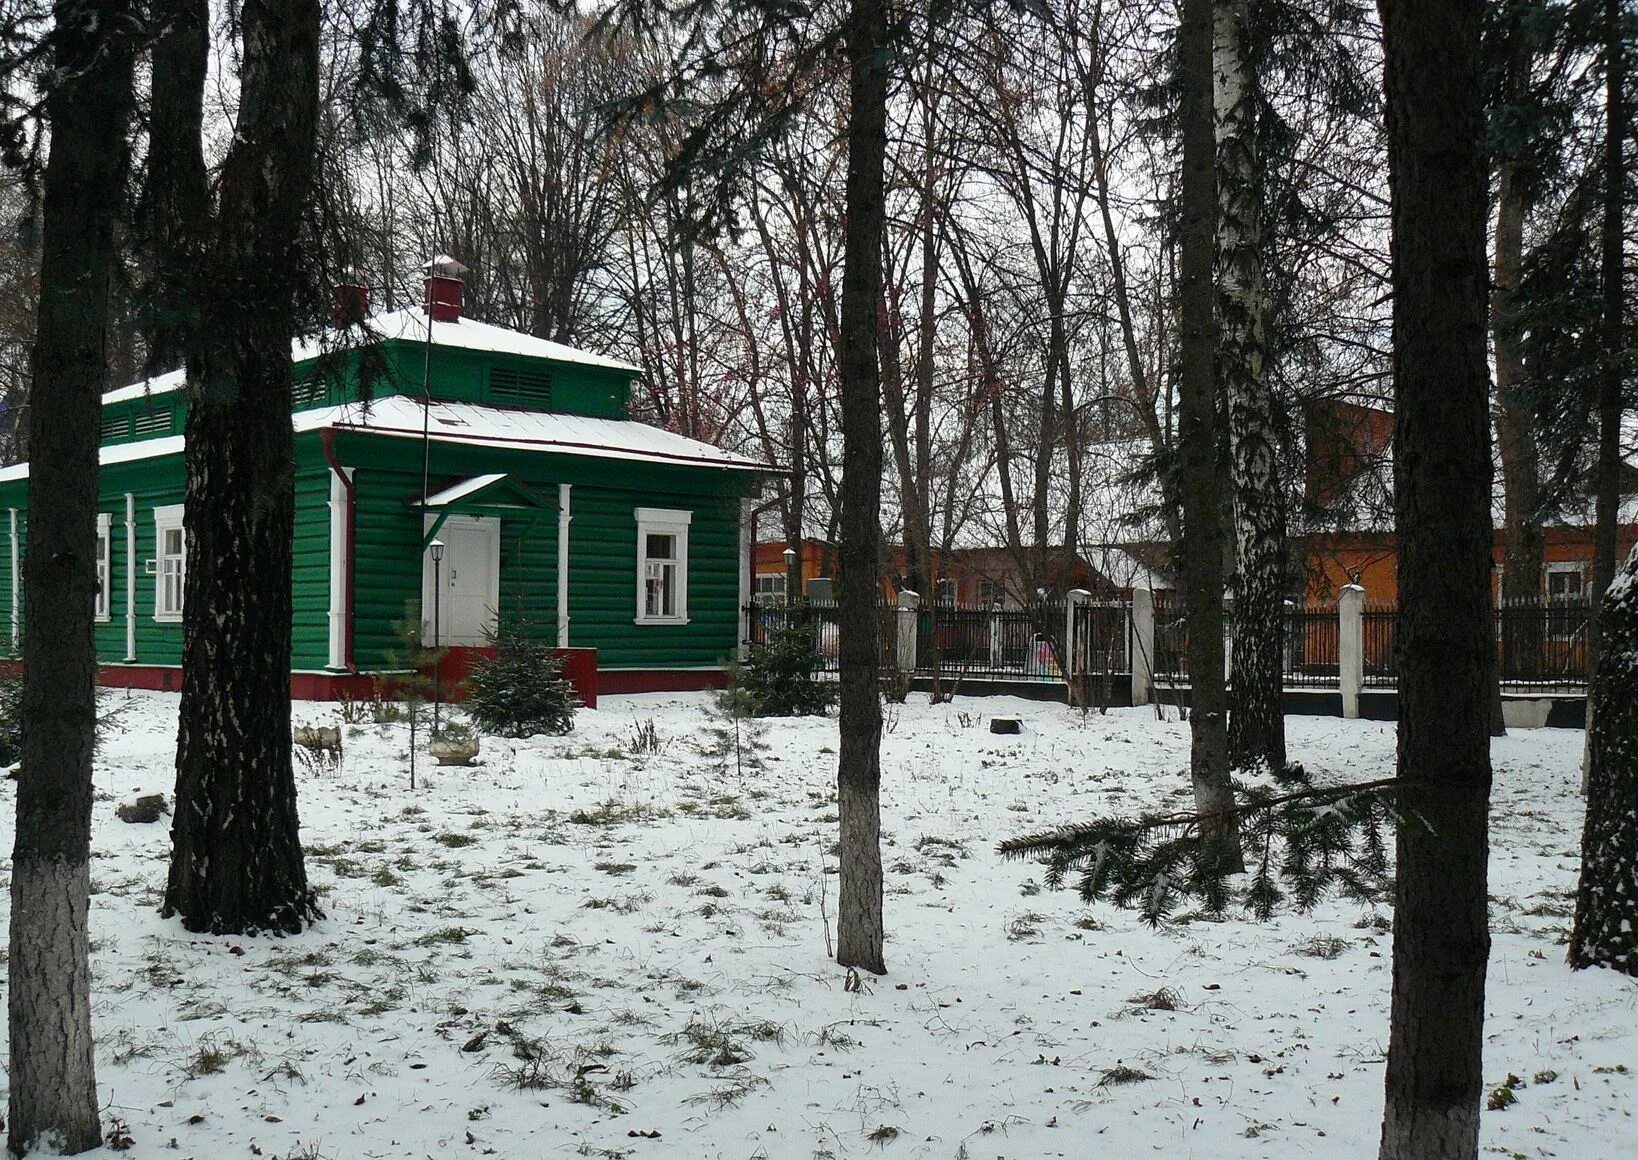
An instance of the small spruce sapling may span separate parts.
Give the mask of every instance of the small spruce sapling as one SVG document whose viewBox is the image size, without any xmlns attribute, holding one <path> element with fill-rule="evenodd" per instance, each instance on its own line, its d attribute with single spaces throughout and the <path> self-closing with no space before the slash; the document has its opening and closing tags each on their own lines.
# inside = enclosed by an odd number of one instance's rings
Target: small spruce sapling
<svg viewBox="0 0 1638 1160">
<path fill-rule="evenodd" d="M 768 748 L 765 725 L 757 719 L 757 702 L 745 686 L 745 669 L 732 662 L 727 669 L 727 684 L 713 698 L 711 715 L 705 728 L 706 743 L 701 747 L 704 754 L 715 759 L 719 769 L 726 770 L 731 766 L 735 774 L 742 779 L 746 773 L 764 768 Z"/>
<path fill-rule="evenodd" d="M 543 633 L 535 631 L 531 621 L 523 614 L 515 614 L 502 618 L 494 637 L 495 657 L 475 663 L 467 681 L 465 711 L 479 729 L 505 737 L 520 738 L 542 734 L 563 735 L 572 731 L 578 702 L 572 685 L 561 677 L 562 663 Z"/>
<path fill-rule="evenodd" d="M 821 715 L 825 713 L 835 696 L 834 686 L 818 678 L 824 664 L 811 626 L 793 625 L 770 631 L 765 641 L 752 645 L 744 665 L 740 683 L 750 702 L 752 714 L 759 717 Z"/>
<path fill-rule="evenodd" d="M 415 754 L 422 722 L 422 709 L 432 693 L 434 682 L 427 672 L 441 663 L 445 650 L 426 646 L 423 639 L 423 625 L 419 601 L 406 601 L 404 617 L 392 624 L 396 645 L 386 653 L 388 662 L 395 671 L 388 683 L 389 692 L 403 707 L 410 729 L 409 765 L 410 789 L 416 789 Z"/>
</svg>

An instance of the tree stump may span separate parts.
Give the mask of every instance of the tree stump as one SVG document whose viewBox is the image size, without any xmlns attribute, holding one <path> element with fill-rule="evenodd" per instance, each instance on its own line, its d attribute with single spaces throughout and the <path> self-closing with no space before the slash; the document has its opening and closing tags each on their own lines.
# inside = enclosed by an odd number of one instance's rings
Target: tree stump
<svg viewBox="0 0 1638 1160">
<path fill-rule="evenodd" d="M 116 807 L 116 814 L 121 821 L 134 824 L 145 824 L 157 822 L 161 816 L 169 812 L 167 800 L 162 792 L 138 792 L 121 801 Z"/>
</svg>

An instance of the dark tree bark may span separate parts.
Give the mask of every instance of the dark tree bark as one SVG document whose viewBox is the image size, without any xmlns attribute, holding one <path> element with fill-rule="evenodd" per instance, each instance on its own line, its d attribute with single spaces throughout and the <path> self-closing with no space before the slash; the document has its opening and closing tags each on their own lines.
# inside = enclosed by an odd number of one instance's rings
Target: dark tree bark
<svg viewBox="0 0 1638 1160">
<path fill-rule="evenodd" d="M 1523 394 L 1525 375 L 1524 357 L 1519 339 L 1517 294 L 1522 265 L 1524 228 L 1528 207 L 1524 178 L 1517 161 L 1507 161 L 1500 167 L 1491 302 L 1492 335 L 1495 353 L 1497 399 L 1496 422 L 1504 491 L 1504 545 L 1502 593 L 1504 600 L 1539 600 L 1542 594 L 1543 540 L 1540 512 L 1540 459 L 1528 400 Z"/>
<path fill-rule="evenodd" d="M 1228 744 L 1230 763 L 1238 768 L 1262 764 L 1279 771 L 1287 764 L 1282 706 L 1286 521 L 1274 401 L 1268 378 L 1266 336 L 1268 308 L 1262 257 L 1262 177 L 1257 145 L 1257 82 L 1251 59 L 1249 6 L 1244 0 L 1216 0 L 1214 16 L 1214 96 L 1216 135 L 1218 314 L 1218 363 L 1227 409 L 1238 568 L 1235 597 Z"/>
<path fill-rule="evenodd" d="M 1631 695 L 1638 686 L 1638 550 L 1633 549 L 1619 577 L 1606 592 L 1600 614 L 1603 647 L 1589 697 L 1593 703 L 1588 735 L 1587 805 L 1582 846 L 1582 867 L 1568 957 L 1573 967 L 1606 966 L 1638 977 L 1638 700 Z"/>
<path fill-rule="evenodd" d="M 290 384 L 300 221 L 311 192 L 317 122 L 319 5 L 317 0 L 247 0 L 241 10 L 241 100 L 235 138 L 223 165 L 214 214 L 205 236 L 194 305 L 201 325 L 189 345 L 184 646 L 173 851 L 163 913 L 179 915 L 187 929 L 214 933 L 299 932 L 319 911 L 307 883 L 299 837 L 290 740 L 291 578 L 294 495 Z"/>
<path fill-rule="evenodd" d="M 187 364 L 189 338 L 198 330 L 198 316 L 193 289 L 199 232 L 209 208 L 206 169 L 202 150 L 203 98 L 209 51 L 208 4 L 191 0 L 159 0 L 154 9 L 165 28 L 152 47 L 152 87 L 147 168 L 140 209 L 141 242 L 151 254 L 152 274 L 144 306 L 148 375 L 174 370 Z"/>
<path fill-rule="evenodd" d="M 23 740 L 12 867 L 9 951 L 9 1149 L 17 1156 L 47 1145 L 52 1152 L 84 1152 L 100 1143 L 89 991 L 88 904 L 96 665 L 93 631 L 101 394 L 105 388 L 111 281 L 117 264 L 114 237 L 128 163 L 133 71 L 130 29 L 136 14 L 129 0 L 64 0 L 55 6 L 52 86 L 45 99 L 52 139 L 45 173 L 39 303 L 29 415 L 28 548 L 22 567 L 27 623 L 24 634 Z"/>
<path fill-rule="evenodd" d="M 1398 774 L 1406 820 L 1398 829 L 1393 991 L 1381 1157 L 1385 1160 L 1470 1160 L 1477 1152 L 1485 973 L 1489 946 L 1486 891 L 1490 704 L 1494 674 L 1491 598 L 1490 454 L 1486 325 L 1487 172 L 1479 47 L 1482 0 L 1380 0 L 1386 48 L 1385 76 L 1392 210 L 1393 369 L 1396 395 L 1395 494 L 1400 590 Z"/>
<path fill-rule="evenodd" d="M 1605 113 L 1603 212 L 1600 273 L 1603 313 L 1600 338 L 1601 362 L 1598 396 L 1598 446 L 1595 473 L 1595 547 L 1592 582 L 1593 616 L 1593 669 L 1596 673 L 1601 630 L 1598 619 L 1604 594 L 1614 576 L 1617 559 L 1617 522 L 1620 500 L 1620 427 L 1622 411 L 1624 314 L 1623 273 L 1625 169 L 1623 163 L 1623 148 L 1628 129 L 1625 89 L 1626 64 L 1623 43 L 1623 0 L 1604 0 L 1605 48 Z"/>
<path fill-rule="evenodd" d="M 885 0 L 853 0 L 847 39 L 849 111 L 844 274 L 841 310 L 840 384 L 844 450 L 840 558 L 840 725 L 838 790 L 840 830 L 837 963 L 884 974 L 883 877 L 880 843 L 880 621 L 876 611 L 880 540 L 880 490 L 883 460 L 877 332 L 880 295 L 886 142 L 887 68 Z"/>
<path fill-rule="evenodd" d="M 1524 395 L 1524 361 L 1517 331 L 1517 293 L 1522 261 L 1524 222 L 1528 206 L 1519 163 L 1511 160 L 1500 167 L 1491 300 L 1491 324 L 1495 358 L 1497 398 L 1495 420 L 1503 482 L 1504 525 L 1501 594 L 1503 602 L 1540 602 L 1544 549 L 1540 510 L 1539 454 L 1528 400 Z M 1521 617 L 1511 623 L 1502 645 L 1511 655 L 1507 658 L 1528 673 L 1537 669 L 1545 642 L 1539 617 Z M 1492 706 L 1491 735 L 1500 736 L 1505 733 L 1499 671 Z"/>
<path fill-rule="evenodd" d="M 1203 814 L 1221 814 L 1233 807 L 1233 789 L 1229 777 L 1223 643 L 1222 481 L 1219 468 L 1215 381 L 1217 334 L 1213 272 L 1216 206 L 1214 170 L 1213 55 L 1213 0 L 1185 0 L 1179 32 L 1178 81 L 1181 95 L 1183 160 L 1181 194 L 1182 216 L 1179 250 L 1180 376 L 1179 452 L 1183 525 L 1181 556 L 1185 609 L 1189 635 L 1188 656 L 1191 703 L 1191 772 L 1197 810 Z M 1231 820 L 1216 826 L 1217 855 L 1233 867 L 1240 862 L 1238 828 Z"/>
</svg>

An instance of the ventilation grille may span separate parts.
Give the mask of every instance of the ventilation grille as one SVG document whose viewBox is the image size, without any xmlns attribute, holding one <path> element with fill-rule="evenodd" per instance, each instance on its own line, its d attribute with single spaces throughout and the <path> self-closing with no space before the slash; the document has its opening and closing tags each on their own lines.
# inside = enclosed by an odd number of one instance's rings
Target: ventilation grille
<svg viewBox="0 0 1638 1160">
<path fill-rule="evenodd" d="M 549 407 L 552 400 L 552 379 L 549 371 L 538 369 L 521 369 L 495 366 L 489 369 L 489 395 L 491 403 L 508 404 L 536 407 Z"/>
<path fill-rule="evenodd" d="M 120 415 L 116 417 L 104 419 L 101 430 L 101 439 L 106 442 L 127 438 L 130 434 L 130 421 L 128 415 Z"/>
<path fill-rule="evenodd" d="M 292 407 L 308 406 L 323 401 L 326 395 L 326 384 L 322 377 L 315 375 L 310 375 L 297 380 L 292 384 Z"/>
<path fill-rule="evenodd" d="M 168 409 L 140 413 L 134 416 L 132 422 L 132 433 L 137 436 L 160 433 L 169 433 L 172 429 L 173 419 L 172 412 Z"/>
</svg>

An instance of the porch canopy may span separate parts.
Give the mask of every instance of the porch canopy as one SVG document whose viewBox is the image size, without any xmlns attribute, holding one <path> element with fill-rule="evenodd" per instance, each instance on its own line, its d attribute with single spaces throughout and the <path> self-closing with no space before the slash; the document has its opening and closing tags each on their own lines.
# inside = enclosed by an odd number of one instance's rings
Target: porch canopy
<svg viewBox="0 0 1638 1160">
<path fill-rule="evenodd" d="M 508 473 L 490 473 L 475 476 L 459 481 L 429 495 L 408 501 L 410 506 L 435 515 L 426 528 L 422 542 L 423 550 L 431 543 L 451 515 L 506 517 L 529 516 L 532 521 L 547 512 L 557 512 L 558 500 L 548 498 L 533 487 Z"/>
</svg>

